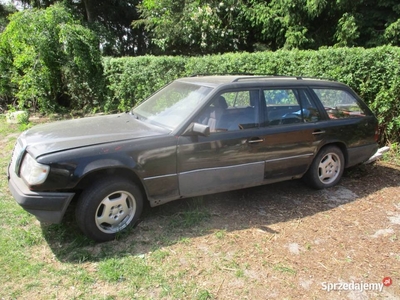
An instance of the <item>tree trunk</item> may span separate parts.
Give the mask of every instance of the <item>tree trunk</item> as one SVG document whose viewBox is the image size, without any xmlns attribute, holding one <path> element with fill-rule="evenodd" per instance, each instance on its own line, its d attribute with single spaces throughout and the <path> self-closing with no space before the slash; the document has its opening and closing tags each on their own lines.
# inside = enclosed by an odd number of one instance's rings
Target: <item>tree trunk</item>
<svg viewBox="0 0 400 300">
<path fill-rule="evenodd" d="M 93 8 L 93 0 L 83 0 L 83 1 L 85 8 L 86 12 L 87 20 L 89 23 L 93 23 L 95 19 L 95 16 Z"/>
</svg>

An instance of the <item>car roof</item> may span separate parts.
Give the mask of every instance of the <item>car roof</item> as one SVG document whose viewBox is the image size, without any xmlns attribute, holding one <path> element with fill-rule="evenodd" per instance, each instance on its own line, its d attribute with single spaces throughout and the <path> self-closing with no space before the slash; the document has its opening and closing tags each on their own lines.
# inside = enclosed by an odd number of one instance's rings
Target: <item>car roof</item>
<svg viewBox="0 0 400 300">
<path fill-rule="evenodd" d="M 210 86 L 215 87 L 222 84 L 231 83 L 235 81 L 238 77 L 239 76 L 225 75 L 222 76 L 218 75 L 215 75 L 211 76 L 198 76 L 186 77 L 178 79 L 176 80 L 180 82 L 185 82 L 195 84 Z M 248 77 L 253 77 L 251 76 L 245 76 Z"/>
<path fill-rule="evenodd" d="M 255 84 L 255 83 L 269 86 L 273 86 L 275 85 L 279 86 L 283 85 L 304 86 L 314 86 L 337 87 L 347 87 L 346 85 L 335 81 L 334 80 L 318 78 L 289 76 L 272 75 L 270 76 L 248 75 L 209 75 L 205 76 L 197 75 L 193 75 L 195 76 L 177 79 L 177 81 L 206 86 L 212 87 L 216 87 L 224 84 L 228 84 L 232 83 L 248 85 Z"/>
</svg>

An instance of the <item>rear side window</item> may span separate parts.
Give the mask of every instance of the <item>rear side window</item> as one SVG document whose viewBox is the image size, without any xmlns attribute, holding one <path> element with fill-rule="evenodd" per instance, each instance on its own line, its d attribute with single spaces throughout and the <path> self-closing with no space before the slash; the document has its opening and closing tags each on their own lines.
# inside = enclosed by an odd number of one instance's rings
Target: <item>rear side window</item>
<svg viewBox="0 0 400 300">
<path fill-rule="evenodd" d="M 270 89 L 264 90 L 264 94 L 266 106 L 266 113 L 265 118 L 269 126 L 278 125 L 283 125 L 297 123 L 305 123 L 316 122 L 320 120 L 320 115 L 318 110 L 306 91 L 303 89 Z"/>
<path fill-rule="evenodd" d="M 342 90 L 330 89 L 313 89 L 316 94 L 319 98 L 327 113 L 330 119 L 340 119 L 347 118 L 362 117 L 366 116 L 366 113 L 359 104 L 356 98 L 352 95 L 346 91 Z"/>
<path fill-rule="evenodd" d="M 294 91 L 290 89 L 272 89 L 270 90 L 266 90 L 265 89 L 264 94 L 266 101 L 267 106 L 280 105 L 284 106 L 285 105 L 299 105 L 298 102 L 297 98 Z"/>
</svg>

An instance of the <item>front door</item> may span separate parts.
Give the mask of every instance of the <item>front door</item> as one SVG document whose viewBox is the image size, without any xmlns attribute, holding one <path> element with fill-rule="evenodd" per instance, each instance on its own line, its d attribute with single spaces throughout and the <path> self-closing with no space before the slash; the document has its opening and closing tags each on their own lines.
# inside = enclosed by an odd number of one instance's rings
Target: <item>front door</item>
<svg viewBox="0 0 400 300">
<path fill-rule="evenodd" d="M 264 153 L 259 152 L 259 146 L 263 141 L 260 137 L 260 90 L 233 90 L 222 93 L 214 98 L 210 103 L 194 121 L 209 126 L 211 131 L 210 136 L 180 136 L 178 142 L 178 172 L 180 193 L 182 197 L 187 197 L 224 191 L 258 185 L 263 182 L 265 167 Z"/>
</svg>

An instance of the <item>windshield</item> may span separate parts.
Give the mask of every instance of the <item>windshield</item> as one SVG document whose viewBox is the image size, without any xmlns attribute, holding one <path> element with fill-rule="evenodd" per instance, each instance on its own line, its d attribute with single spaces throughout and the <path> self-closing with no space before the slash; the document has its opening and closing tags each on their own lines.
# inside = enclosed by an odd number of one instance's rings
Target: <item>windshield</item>
<svg viewBox="0 0 400 300">
<path fill-rule="evenodd" d="M 137 107 L 132 110 L 132 113 L 151 122 L 173 130 L 180 124 L 200 106 L 204 103 L 205 96 L 211 92 L 212 88 L 186 83 L 175 81 L 158 92 Z"/>
</svg>

